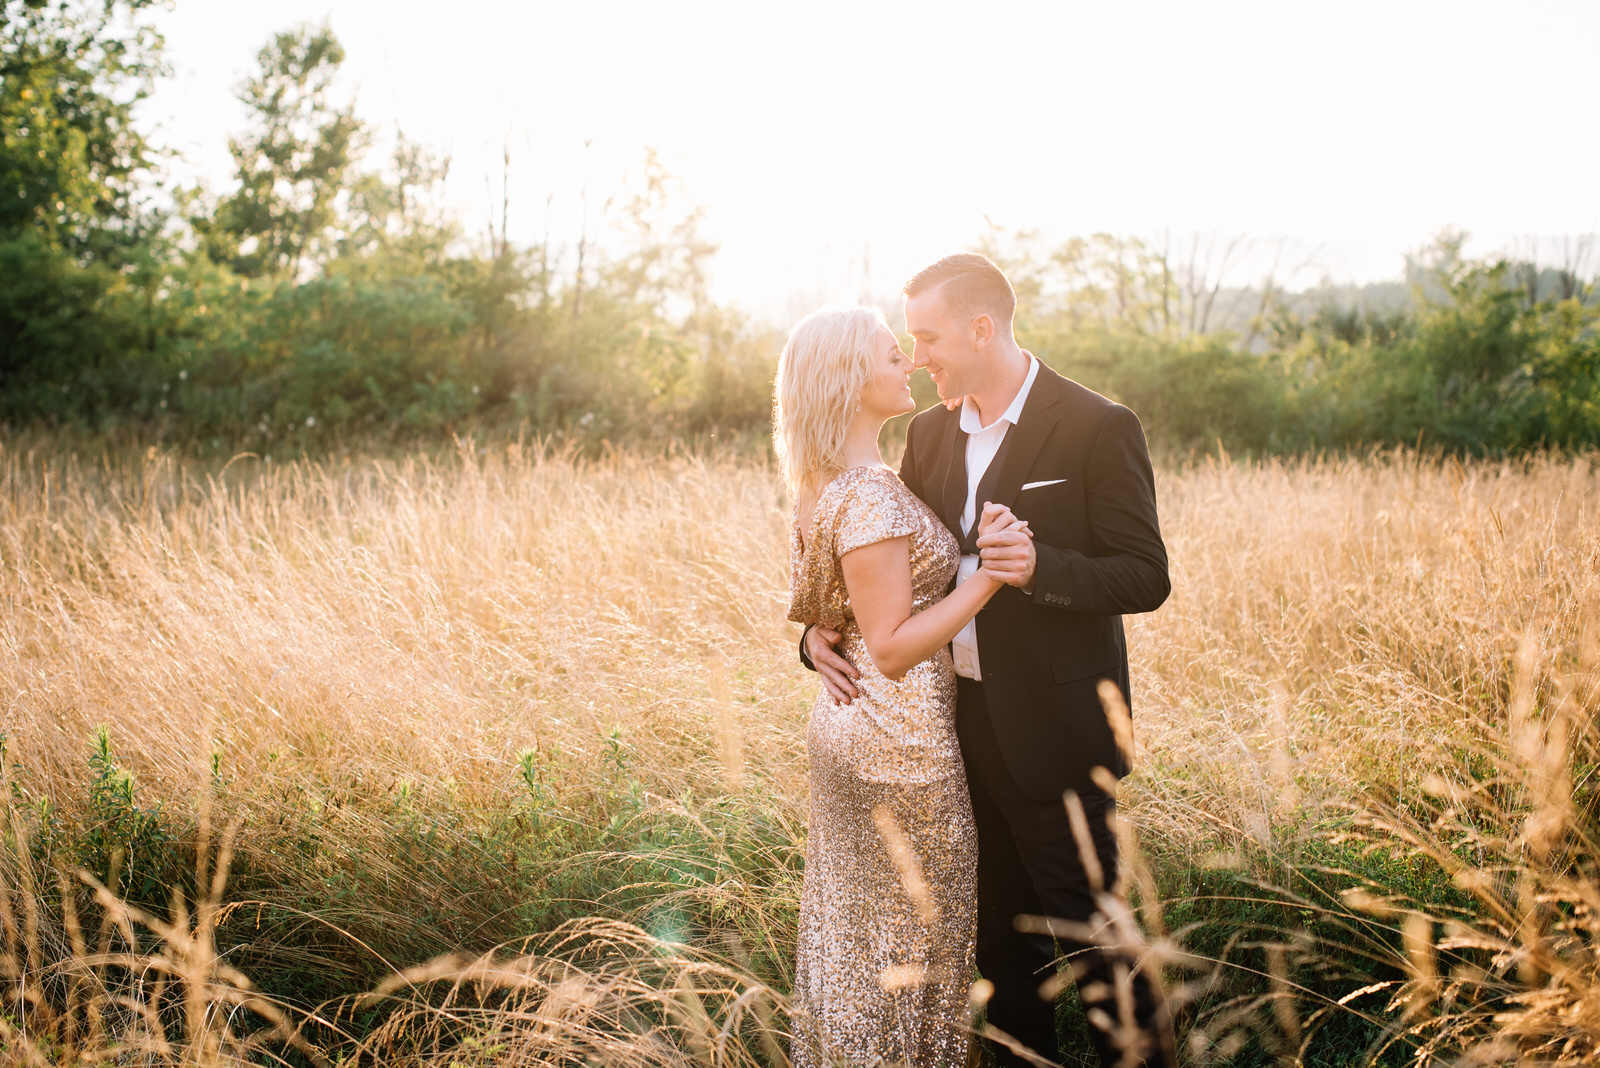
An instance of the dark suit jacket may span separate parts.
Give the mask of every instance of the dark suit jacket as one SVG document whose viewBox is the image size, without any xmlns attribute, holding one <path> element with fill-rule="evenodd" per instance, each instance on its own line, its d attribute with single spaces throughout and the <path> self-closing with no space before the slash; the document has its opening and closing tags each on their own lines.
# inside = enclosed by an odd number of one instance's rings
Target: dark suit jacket
<svg viewBox="0 0 1600 1068">
<path fill-rule="evenodd" d="M 976 633 L 985 693 L 999 747 L 1018 786 L 1037 800 L 1059 799 L 1064 790 L 1089 788 L 1091 768 L 1103 765 L 1119 776 L 1128 772 L 1095 691 L 1100 678 L 1114 679 L 1126 697 L 1131 692 L 1122 614 L 1154 611 L 1170 593 L 1167 557 L 1158 524 L 1152 470 L 1141 425 L 1132 411 L 1041 365 L 1017 424 L 1009 429 L 979 488 L 976 503 L 999 502 L 1030 523 L 1038 559 L 1032 596 L 1010 586 L 1000 590 L 976 616 Z M 909 426 L 900 477 L 959 538 L 966 483 L 965 434 L 959 428 L 959 413 L 937 405 L 917 415 Z M 975 552 L 976 529 L 963 543 L 963 552 Z M 1034 481 L 1056 484 L 1022 490 Z"/>
</svg>

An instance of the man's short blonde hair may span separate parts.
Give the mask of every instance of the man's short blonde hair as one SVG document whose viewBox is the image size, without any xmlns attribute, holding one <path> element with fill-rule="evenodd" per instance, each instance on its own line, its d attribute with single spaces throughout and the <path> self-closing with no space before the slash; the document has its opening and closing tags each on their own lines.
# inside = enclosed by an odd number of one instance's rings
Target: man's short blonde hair
<svg viewBox="0 0 1600 1068">
<path fill-rule="evenodd" d="M 1012 323 L 1016 305 L 1015 292 L 1003 272 L 987 257 L 974 253 L 962 253 L 946 257 L 918 272 L 903 288 L 903 295 L 912 297 L 932 288 L 942 287 L 941 296 L 947 308 L 959 318 L 969 321 L 981 314 L 988 314 L 998 327 Z"/>
</svg>

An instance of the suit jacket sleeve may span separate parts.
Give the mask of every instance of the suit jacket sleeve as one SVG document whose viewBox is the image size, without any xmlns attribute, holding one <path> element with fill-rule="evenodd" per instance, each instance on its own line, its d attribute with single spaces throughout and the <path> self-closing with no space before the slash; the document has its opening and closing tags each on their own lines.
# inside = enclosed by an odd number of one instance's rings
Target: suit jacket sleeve
<svg viewBox="0 0 1600 1068">
<path fill-rule="evenodd" d="M 1086 468 L 1087 518 L 1095 550 L 1093 554 L 1038 544 L 1033 602 L 1072 612 L 1110 616 L 1154 611 L 1170 593 L 1167 556 L 1158 525 L 1153 473 L 1142 428 L 1133 412 L 1119 405 L 1111 409 L 1094 441 Z"/>
</svg>

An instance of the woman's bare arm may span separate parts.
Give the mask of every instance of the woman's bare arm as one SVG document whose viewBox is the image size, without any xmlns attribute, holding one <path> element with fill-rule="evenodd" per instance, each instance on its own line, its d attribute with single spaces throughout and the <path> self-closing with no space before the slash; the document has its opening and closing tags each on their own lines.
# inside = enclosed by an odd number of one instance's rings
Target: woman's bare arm
<svg viewBox="0 0 1600 1068">
<path fill-rule="evenodd" d="M 885 677 L 896 680 L 949 642 L 1004 584 L 983 567 L 940 601 L 913 615 L 909 537 L 900 537 L 865 545 L 840 557 L 845 583 L 859 628 L 873 662 Z M 1000 526 L 1000 519 L 1019 524 L 1008 512 L 989 505 L 984 513 L 985 526 Z"/>
</svg>

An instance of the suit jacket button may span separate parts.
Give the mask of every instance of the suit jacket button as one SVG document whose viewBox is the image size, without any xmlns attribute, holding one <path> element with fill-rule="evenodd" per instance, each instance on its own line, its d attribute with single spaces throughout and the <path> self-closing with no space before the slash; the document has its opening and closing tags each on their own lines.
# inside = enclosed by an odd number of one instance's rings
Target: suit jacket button
<svg viewBox="0 0 1600 1068">
<path fill-rule="evenodd" d="M 1071 597 L 1065 597 L 1060 600 L 1063 605 L 1071 605 Z"/>
</svg>

